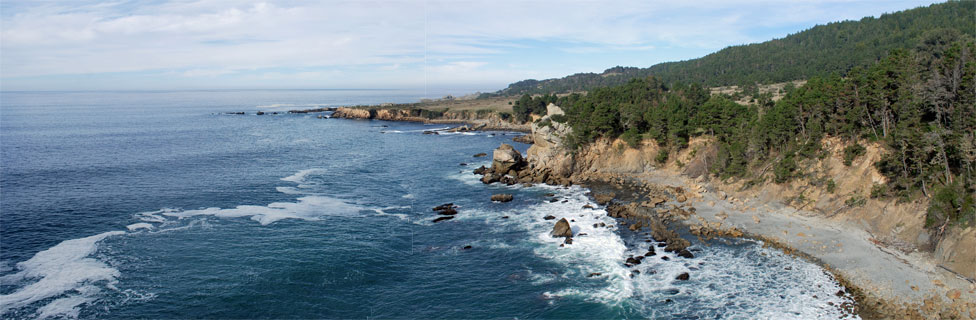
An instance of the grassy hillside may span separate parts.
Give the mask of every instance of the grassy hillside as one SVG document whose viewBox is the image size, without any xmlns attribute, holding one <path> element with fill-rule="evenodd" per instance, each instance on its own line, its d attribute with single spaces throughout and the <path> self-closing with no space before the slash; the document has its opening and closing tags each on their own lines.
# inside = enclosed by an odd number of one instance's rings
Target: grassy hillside
<svg viewBox="0 0 976 320">
<path fill-rule="evenodd" d="M 857 21 L 846 21 L 821 25 L 783 38 L 750 45 L 732 46 L 700 58 L 685 61 L 661 63 L 648 68 L 616 67 L 608 69 L 602 73 L 580 73 L 557 79 L 519 81 L 496 93 L 502 95 L 541 94 L 592 90 L 596 88 L 625 84 L 631 79 L 653 76 L 665 83 L 682 82 L 713 86 L 738 85 L 760 83 L 764 84 L 828 76 L 835 73 L 845 75 L 854 67 L 867 67 L 884 57 L 893 49 L 914 49 L 924 45 L 923 39 L 932 38 L 932 34 L 951 32 L 972 36 L 976 34 L 976 1 L 953 1 L 884 15 L 878 18 L 867 17 Z"/>
</svg>

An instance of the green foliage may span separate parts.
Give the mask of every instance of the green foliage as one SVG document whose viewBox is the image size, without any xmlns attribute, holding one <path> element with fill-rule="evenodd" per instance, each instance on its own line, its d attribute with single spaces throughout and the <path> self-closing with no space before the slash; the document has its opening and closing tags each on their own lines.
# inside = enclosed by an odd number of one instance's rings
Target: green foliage
<svg viewBox="0 0 976 320">
<path fill-rule="evenodd" d="M 624 132 L 620 137 L 623 140 L 632 148 L 639 148 L 641 144 L 642 139 L 641 135 L 636 128 L 631 128 Z"/>
<path fill-rule="evenodd" d="M 888 191 L 888 190 L 886 186 L 882 184 L 874 184 L 876 185 L 872 185 L 870 196 L 872 198 L 880 198 L 886 195 Z"/>
<path fill-rule="evenodd" d="M 836 184 L 834 180 L 832 179 L 831 179 L 827 181 L 826 185 L 826 189 L 828 193 L 834 193 L 836 190 Z"/>
<path fill-rule="evenodd" d="M 565 115 L 561 114 L 555 114 L 550 116 L 550 120 L 557 123 L 565 123 L 569 120 L 568 119 Z"/>
<path fill-rule="evenodd" d="M 968 222 L 976 221 L 976 199 L 972 190 L 967 191 L 960 183 L 954 183 L 937 188 L 933 197 L 927 210 L 926 223 L 926 227 L 940 227 L 944 224 Z"/>
<path fill-rule="evenodd" d="M 924 7 L 852 21 L 835 22 L 817 26 L 782 38 L 755 44 L 732 46 L 700 58 L 683 61 L 662 63 L 646 68 L 623 67 L 619 66 L 608 69 L 601 73 L 580 73 L 557 79 L 519 81 L 498 92 L 503 95 L 535 94 L 539 93 L 592 91 L 597 88 L 621 85 L 634 78 L 645 78 L 652 75 L 667 82 L 697 83 L 709 86 L 745 85 L 753 95 L 755 83 L 772 83 L 829 76 L 835 73 L 846 73 L 854 67 L 868 67 L 894 49 L 912 49 L 919 46 L 950 43 L 951 41 L 931 41 L 933 30 L 943 30 L 942 35 L 953 32 L 957 35 L 972 36 L 976 34 L 976 1 L 950 1 Z"/>
<path fill-rule="evenodd" d="M 550 103 L 556 103 L 558 98 L 555 94 L 549 94 L 533 97 L 528 94 L 524 94 L 513 104 L 513 112 L 516 122 L 523 123 L 529 120 L 532 114 L 543 116 L 547 114 L 547 105 Z"/>
<path fill-rule="evenodd" d="M 867 201 L 867 199 L 860 195 L 856 194 L 845 200 L 845 205 L 849 207 L 860 207 L 865 205 Z"/>
<path fill-rule="evenodd" d="M 774 166 L 774 170 L 775 182 L 780 183 L 787 182 L 795 178 L 799 175 L 799 169 L 792 153 L 788 153 L 778 162 Z"/>
<path fill-rule="evenodd" d="M 660 149 L 655 157 L 655 161 L 660 164 L 664 164 L 667 160 L 669 156 L 669 153 L 667 149 Z"/>
<path fill-rule="evenodd" d="M 853 161 L 858 157 L 865 154 L 866 148 L 856 142 L 855 144 L 849 146 L 844 148 L 843 153 L 843 162 L 845 166 L 851 166 Z"/>
<path fill-rule="evenodd" d="M 724 96 L 712 96 L 699 84 L 665 83 L 654 77 L 632 79 L 619 86 L 592 89 L 586 95 L 576 93 L 556 99 L 567 115 L 551 118 L 574 129 L 565 139 L 567 146 L 576 148 L 601 138 L 623 138 L 630 146 L 640 146 L 642 137 L 653 139 L 664 150 L 675 151 L 687 147 L 690 139 L 700 135 L 712 135 L 716 144 L 715 157 L 709 155 L 708 172 L 723 177 L 740 177 L 760 181 L 771 170 L 774 182 L 785 183 L 804 174 L 799 165 L 803 160 L 824 157 L 821 142 L 824 137 L 839 137 L 852 145 L 844 149 L 844 164 L 848 165 L 867 152 L 857 141 L 867 138 L 884 148 L 881 159 L 873 164 L 888 180 L 887 184 L 872 190 L 871 197 L 896 197 L 907 200 L 931 193 L 933 186 L 958 185 L 971 196 L 958 201 L 940 200 L 940 205 L 953 206 L 959 213 L 971 197 L 976 178 L 976 41 L 964 31 L 935 28 L 919 34 L 918 45 L 909 50 L 895 49 L 873 64 L 863 66 L 846 56 L 829 57 L 855 67 L 835 73 L 810 78 L 804 86 L 787 88 L 783 98 L 775 102 L 760 96 L 755 105 L 741 105 Z M 531 106 L 536 99 L 524 95 L 518 106 Z M 848 201 L 862 206 L 866 200 L 860 194 Z M 666 161 L 666 153 L 658 156 L 659 161 Z M 948 211 L 934 208 L 945 217 Z M 963 6 L 959 2 L 943 6 Z M 626 74 L 630 69 L 615 70 Z"/>
</svg>

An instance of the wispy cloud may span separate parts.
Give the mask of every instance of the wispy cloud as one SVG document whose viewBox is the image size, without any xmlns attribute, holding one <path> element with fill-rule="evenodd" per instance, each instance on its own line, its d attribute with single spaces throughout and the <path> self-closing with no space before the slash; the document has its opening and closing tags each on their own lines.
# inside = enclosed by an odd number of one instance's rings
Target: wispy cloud
<svg viewBox="0 0 976 320">
<path fill-rule="evenodd" d="M 4 89 L 43 89 L 46 76 L 63 80 L 47 82 L 52 86 L 72 86 L 63 77 L 85 76 L 87 86 L 111 86 L 127 74 L 133 74 L 131 84 L 180 86 L 188 78 L 219 78 L 227 85 L 335 85 L 339 84 L 422 85 L 422 81 L 498 85 L 528 77 L 563 75 L 621 64 L 645 66 L 668 59 L 686 59 L 730 45 L 760 41 L 798 31 L 813 24 L 872 15 L 924 5 L 932 1 L 853 1 L 837 0 L 788 2 L 761 0 L 737 1 L 626 1 L 609 3 L 600 1 L 376 1 L 276 2 L 204 0 L 154 2 L 0 1 L 0 75 Z M 98 81 L 103 74 L 113 74 L 112 81 Z"/>
</svg>

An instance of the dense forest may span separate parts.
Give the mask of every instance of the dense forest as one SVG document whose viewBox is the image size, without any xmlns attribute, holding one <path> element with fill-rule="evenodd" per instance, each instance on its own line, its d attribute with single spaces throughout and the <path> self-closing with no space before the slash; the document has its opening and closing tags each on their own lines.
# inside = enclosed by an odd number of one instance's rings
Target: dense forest
<svg viewBox="0 0 976 320">
<path fill-rule="evenodd" d="M 947 224 L 976 222 L 976 75 L 976 42 L 972 36 L 950 29 L 935 29 L 926 33 L 919 45 L 910 50 L 895 49 L 868 67 L 854 67 L 842 77 L 839 73 L 813 77 L 801 87 L 787 87 L 785 97 L 774 102 L 770 94 L 757 95 L 755 105 L 740 105 L 726 95 L 712 95 L 699 84 L 666 83 L 654 77 L 632 79 L 624 85 L 595 89 L 584 95 L 578 93 L 559 97 L 557 103 L 567 111 L 565 116 L 554 117 L 553 121 L 568 123 L 574 130 L 566 140 L 572 149 L 600 138 L 620 138 L 635 147 L 649 139 L 664 147 L 657 160 L 665 162 L 670 151 L 686 148 L 691 136 L 712 135 L 718 144 L 717 156 L 709 162 L 710 173 L 721 178 L 735 177 L 761 184 L 760 168 L 770 168 L 774 181 L 780 183 L 807 176 L 802 161 L 829 156 L 820 143 L 824 137 L 841 137 L 851 145 L 844 150 L 845 163 L 849 164 L 866 150 L 859 142 L 880 142 L 886 150 L 882 159 L 873 165 L 890 180 L 887 185 L 875 185 L 869 196 L 908 200 L 926 197 L 931 198 L 927 225 L 942 231 Z M 537 107 L 556 98 L 553 94 L 532 98 L 526 95 L 515 104 L 529 114 L 546 112 Z M 852 197 L 848 205 L 863 205 L 863 199 Z"/>
<path fill-rule="evenodd" d="M 608 69 L 602 73 L 580 73 L 558 79 L 538 80 L 526 80 L 514 83 L 494 94 L 484 94 L 484 96 L 558 93 L 580 91 L 588 91 L 598 88 L 624 84 L 631 79 L 653 76 L 666 83 L 679 82 L 700 84 L 706 86 L 740 85 L 760 83 L 764 84 L 828 76 L 837 72 L 843 76 L 854 67 L 866 67 L 883 58 L 894 49 L 913 49 L 921 44 L 927 31 L 938 29 L 954 29 L 960 33 L 972 36 L 976 34 L 976 1 L 954 1 L 883 15 L 878 18 L 867 17 L 857 21 L 846 21 L 817 26 L 807 30 L 778 39 L 756 44 L 732 46 L 700 58 L 685 61 L 661 63 L 648 68 L 616 67 Z"/>
</svg>

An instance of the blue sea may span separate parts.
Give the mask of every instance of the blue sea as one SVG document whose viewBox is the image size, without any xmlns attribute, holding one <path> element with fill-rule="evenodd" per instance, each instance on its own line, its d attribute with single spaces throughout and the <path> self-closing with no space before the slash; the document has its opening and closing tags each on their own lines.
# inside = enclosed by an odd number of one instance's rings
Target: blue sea
<svg viewBox="0 0 976 320">
<path fill-rule="evenodd" d="M 834 294 L 843 288 L 819 266 L 784 254 L 752 240 L 722 239 L 704 244 L 692 238 L 695 258 L 680 258 L 662 251 L 635 267 L 624 266 L 624 260 L 655 245 L 626 230 L 593 227 L 593 223 L 617 224 L 578 187 L 483 185 L 471 171 L 490 160 L 471 156 L 509 142 L 524 153 L 528 145 L 512 142 L 513 133 L 497 132 L 427 135 L 422 132 L 446 125 L 318 118 L 318 114 L 286 114 L 287 110 L 331 106 L 418 101 L 423 93 L 398 90 L 221 90 L 213 91 L 7 92 L 0 94 L 0 310 L 0 318 L 393 318 L 726 319 L 841 318 L 838 306 L 851 298 Z M 568 218 L 581 235 L 569 246 L 548 235 L 554 222 L 545 215 Z M 435 223 L 431 208 L 448 202 L 458 206 L 456 219 Z M 506 204 L 488 201 L 493 193 L 512 193 L 515 200 Z M 691 274 L 688 282 L 674 279 L 683 272 Z M 258 110 L 280 114 L 254 115 Z M 225 114 L 245 110 L 247 115 Z"/>
</svg>

